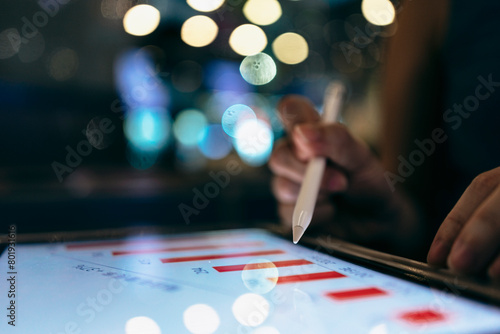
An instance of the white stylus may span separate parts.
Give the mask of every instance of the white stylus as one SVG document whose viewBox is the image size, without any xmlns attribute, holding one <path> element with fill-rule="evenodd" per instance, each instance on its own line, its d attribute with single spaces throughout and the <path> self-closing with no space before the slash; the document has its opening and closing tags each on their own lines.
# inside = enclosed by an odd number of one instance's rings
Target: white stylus
<svg viewBox="0 0 500 334">
<path fill-rule="evenodd" d="M 309 161 L 294 210 L 293 215 L 293 241 L 296 245 L 311 222 L 318 194 L 326 163 L 325 157 L 315 157 Z M 340 111 L 343 93 L 345 89 L 343 84 L 337 81 L 332 83 L 326 88 L 323 104 L 323 108 L 322 123 L 332 123 L 336 121 Z"/>
</svg>

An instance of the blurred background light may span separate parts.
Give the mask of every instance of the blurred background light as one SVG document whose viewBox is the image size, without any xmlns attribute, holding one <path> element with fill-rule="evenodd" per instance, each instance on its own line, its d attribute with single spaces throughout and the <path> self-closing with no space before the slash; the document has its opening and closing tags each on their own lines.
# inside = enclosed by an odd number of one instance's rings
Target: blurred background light
<svg viewBox="0 0 500 334">
<path fill-rule="evenodd" d="M 175 137 L 182 145 L 187 146 L 196 146 L 203 138 L 207 129 L 207 120 L 205 115 L 201 111 L 193 109 L 188 109 L 180 112 L 177 116 L 174 123 L 173 128 L 173 132 Z"/>
<path fill-rule="evenodd" d="M 122 53 L 118 58 L 115 64 L 115 79 L 118 90 L 122 99 L 129 108 L 144 107 L 166 107 L 168 103 L 168 92 L 162 81 L 159 77 L 150 53 L 144 49 L 134 49 Z"/>
<path fill-rule="evenodd" d="M 236 104 L 229 107 L 224 113 L 221 120 L 222 126 L 224 130 L 228 135 L 232 137 L 236 137 L 236 129 L 239 124 L 247 120 L 256 119 L 255 112 L 251 108 L 246 105 L 242 104 Z"/>
<path fill-rule="evenodd" d="M 363 0 L 361 6 L 362 12 L 367 21 L 375 25 L 381 26 L 385 26 L 390 24 L 394 21 L 395 17 L 395 10 L 394 6 L 391 1 L 387 0 Z"/>
<path fill-rule="evenodd" d="M 202 15 L 198 15 L 192 17 L 185 21 L 181 28 L 181 39 L 187 44 L 194 47 L 203 47 L 208 45 L 214 41 L 218 33 L 218 27 L 216 23 L 210 18 L 206 16 Z"/>
<path fill-rule="evenodd" d="M 256 85 L 263 85 L 268 83 L 274 79 L 276 75 L 277 71 L 276 65 L 273 59 L 268 55 L 264 53 L 258 53 L 258 54 L 245 57 L 242 62 L 240 66 L 240 72 L 245 81 L 251 84 Z"/>
<path fill-rule="evenodd" d="M 249 120 L 239 123 L 236 129 L 234 142 L 236 150 L 241 159 L 250 166 L 260 166 L 267 162 L 272 150 L 274 139 L 273 132 L 269 124 L 259 119 Z"/>
<path fill-rule="evenodd" d="M 115 20 L 118 19 L 122 19 L 127 11 L 127 10 L 131 8 L 133 4 L 132 0 L 101 0 L 101 13 L 104 18 Z"/>
<path fill-rule="evenodd" d="M 245 326 L 256 327 L 262 324 L 267 318 L 269 314 L 270 305 L 268 301 L 262 296 L 257 294 L 252 293 L 248 293 L 242 295 L 237 298 L 233 304 L 232 309 L 233 314 L 239 323 Z"/>
<path fill-rule="evenodd" d="M 277 37 L 272 44 L 272 48 L 275 55 L 280 61 L 286 64 L 297 64 L 303 62 L 307 58 L 309 53 L 309 49 L 307 41 L 300 35 L 296 33 L 284 33 Z"/>
<path fill-rule="evenodd" d="M 216 91 L 229 91 L 241 93 L 245 93 L 250 90 L 250 86 L 245 82 L 241 76 L 238 63 L 233 61 L 223 60 L 216 60 L 209 62 L 206 66 L 206 76 L 205 84 L 207 88 Z M 227 108 L 230 104 L 226 105 L 221 112 Z"/>
<path fill-rule="evenodd" d="M 251 22 L 258 25 L 264 26 L 269 25 L 277 21 L 281 17 L 282 13 L 282 9 L 280 3 L 276 0 L 248 0 L 245 4 L 243 8 L 243 12 L 246 18 Z"/>
<path fill-rule="evenodd" d="M 202 139 L 199 143 L 199 148 L 203 155 L 208 158 L 214 160 L 222 159 L 228 155 L 232 149 L 232 145 L 229 138 L 224 131 L 221 125 L 217 124 L 213 124 L 208 126 Z"/>
<path fill-rule="evenodd" d="M 201 12 L 210 12 L 215 10 L 221 7 L 225 0 L 187 0 L 188 5 L 192 7 L 194 9 Z"/>
<path fill-rule="evenodd" d="M 167 144 L 170 132 L 170 122 L 166 110 L 159 108 L 151 108 L 141 107 L 143 108 L 132 109 L 127 114 L 124 123 L 124 131 L 125 135 L 131 144 L 138 149 L 145 151 L 158 151 L 164 148 Z"/>
<path fill-rule="evenodd" d="M 274 289 L 277 283 L 279 275 L 279 272 L 277 268 L 274 263 L 266 259 L 256 259 L 247 263 L 243 269 L 241 274 L 243 282 L 247 289 L 254 293 L 261 294 L 265 294 Z M 259 265 L 258 269 L 254 268 L 257 263 Z"/>
<path fill-rule="evenodd" d="M 61 48 L 52 53 L 49 60 L 48 67 L 49 73 L 51 77 L 58 81 L 64 81 L 69 79 L 73 77 L 76 73 L 79 65 L 79 61 L 78 54 L 73 50 L 69 48 Z"/>
<path fill-rule="evenodd" d="M 231 47 L 236 53 L 244 56 L 253 55 L 258 53 L 264 50 L 267 45 L 267 38 L 265 33 L 260 27 L 250 24 L 244 24 L 237 27 L 231 34 L 229 39 L 229 43 Z"/>
<path fill-rule="evenodd" d="M 149 34 L 153 32 L 158 26 L 160 22 L 160 12 L 154 7 L 150 5 L 142 4 L 141 5 L 137 5 L 129 9 L 126 13 L 123 19 L 123 25 L 126 32 L 132 35 L 137 36 L 144 36 Z"/>
<path fill-rule="evenodd" d="M 161 334 L 161 330 L 157 323 L 152 319 L 148 317 L 142 316 L 138 316 L 140 317 L 135 317 L 130 319 L 126 322 L 125 329 L 125 334 Z"/>
<path fill-rule="evenodd" d="M 208 305 L 204 304 L 196 304 L 189 307 L 184 311 L 183 316 L 183 321 L 185 326 L 191 334 L 211 334 L 215 332 L 218 328 L 220 324 L 220 319 L 218 314 L 215 309 Z"/>
</svg>

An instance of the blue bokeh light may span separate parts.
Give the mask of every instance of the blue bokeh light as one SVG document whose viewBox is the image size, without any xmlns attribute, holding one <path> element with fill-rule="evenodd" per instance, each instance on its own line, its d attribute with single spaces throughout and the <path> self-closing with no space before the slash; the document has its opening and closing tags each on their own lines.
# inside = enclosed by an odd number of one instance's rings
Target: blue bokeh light
<svg viewBox="0 0 500 334">
<path fill-rule="evenodd" d="M 146 151 L 158 151 L 162 149 L 167 145 L 170 133 L 170 121 L 168 116 L 166 110 L 159 108 L 138 108 L 129 110 L 124 121 L 124 132 L 126 137 L 133 146 L 139 150 Z"/>
<path fill-rule="evenodd" d="M 232 137 L 236 137 L 236 129 L 239 124 L 247 120 L 256 119 L 255 112 L 251 108 L 246 105 L 242 104 L 235 104 L 226 109 L 222 117 L 221 122 L 223 128 L 226 133 L 227 134 Z"/>
<path fill-rule="evenodd" d="M 232 149 L 232 144 L 230 139 L 224 131 L 221 125 L 217 124 L 208 125 L 205 135 L 199 144 L 199 148 L 203 155 L 210 159 L 215 160 L 221 159 L 228 155 Z"/>
<path fill-rule="evenodd" d="M 196 146 L 203 138 L 207 129 L 207 118 L 201 111 L 193 109 L 188 109 L 180 112 L 177 116 L 173 126 L 173 132 L 175 137 L 182 145 L 189 146 Z"/>
<path fill-rule="evenodd" d="M 261 166 L 267 162 L 272 151 L 274 140 L 273 132 L 270 125 L 262 120 L 258 119 L 253 120 L 247 120 L 238 125 L 236 129 L 236 136 L 234 140 L 234 145 L 237 153 L 244 162 L 251 166 Z"/>
</svg>

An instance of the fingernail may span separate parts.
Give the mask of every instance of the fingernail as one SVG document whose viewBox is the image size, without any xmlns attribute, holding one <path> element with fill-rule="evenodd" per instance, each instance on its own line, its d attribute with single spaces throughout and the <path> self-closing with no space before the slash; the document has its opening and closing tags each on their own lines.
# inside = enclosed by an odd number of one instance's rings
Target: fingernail
<svg viewBox="0 0 500 334">
<path fill-rule="evenodd" d="M 476 271 L 477 259 L 476 255 L 470 248 L 467 244 L 460 240 L 457 240 L 457 244 L 453 247 L 452 252 L 450 256 L 448 266 L 455 271 L 462 273 L 471 273 Z"/>
<path fill-rule="evenodd" d="M 321 135 L 318 129 L 314 127 L 306 125 L 299 125 L 295 127 L 295 132 L 296 132 L 299 139 L 305 142 L 312 142 L 317 141 L 320 139 Z"/>
<path fill-rule="evenodd" d="M 449 251 L 449 247 L 445 245 L 445 244 L 442 239 L 434 239 L 434 240 L 429 250 L 428 256 L 427 259 L 429 263 L 429 264 L 438 265 L 445 265 L 446 263 L 446 258 L 448 254 Z"/>
</svg>

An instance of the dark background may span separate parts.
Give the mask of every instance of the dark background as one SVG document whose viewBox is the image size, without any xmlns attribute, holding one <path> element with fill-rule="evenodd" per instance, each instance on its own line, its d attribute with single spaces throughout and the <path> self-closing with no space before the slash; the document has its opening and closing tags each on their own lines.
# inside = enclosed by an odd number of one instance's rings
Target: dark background
<svg viewBox="0 0 500 334">
<path fill-rule="evenodd" d="M 233 28 L 247 22 L 241 11 L 244 1 L 235 0 L 227 1 L 220 10 L 206 14 L 216 21 L 220 29 L 217 39 L 208 47 L 194 48 L 183 43 L 180 37 L 181 24 L 188 18 L 199 13 L 180 0 L 171 0 L 143 2 L 122 0 L 72 0 L 60 6 L 54 16 L 13 53 L 12 41 L 5 37 L 10 28 L 21 31 L 26 19 L 31 22 L 41 7 L 36 1 L 21 0 L 0 2 L 0 233 L 6 233 L 8 224 L 17 224 L 18 233 L 45 231 L 90 229 L 148 224 L 186 225 L 178 207 L 182 203 L 192 206 L 195 188 L 201 190 L 211 180 L 208 173 L 222 171 L 229 160 L 237 161 L 242 169 L 198 215 L 192 215 L 190 224 L 197 225 L 225 222 L 251 223 L 259 221 L 277 222 L 276 206 L 270 191 L 270 172 L 266 166 L 254 167 L 245 165 L 234 151 L 222 160 L 209 160 L 194 170 L 184 167 L 173 140 L 152 167 L 143 170 L 132 167 L 127 158 L 127 144 L 122 131 L 122 114 L 113 111 L 112 105 L 119 99 L 114 77 L 114 67 L 118 55 L 133 47 L 148 47 L 153 50 L 156 68 L 170 93 L 169 115 L 174 119 L 177 113 L 186 108 L 199 108 L 199 100 L 214 93 L 206 75 L 200 87 L 192 92 L 180 92 L 171 81 L 178 64 L 186 60 L 197 61 L 204 70 L 211 61 L 217 60 L 238 64 L 243 58 L 227 47 L 227 39 Z M 282 0 L 283 16 L 271 26 L 263 27 L 270 43 L 279 34 L 289 31 L 300 33 L 309 43 L 310 54 L 306 61 L 297 65 L 278 64 L 278 75 L 269 85 L 252 87 L 252 91 L 263 95 L 273 107 L 281 96 L 288 93 L 299 93 L 310 97 L 316 104 L 320 104 L 324 86 L 331 78 L 342 77 L 349 85 L 349 97 L 345 118 L 357 134 L 371 141 L 376 127 L 370 96 L 370 85 L 375 80 L 381 57 L 383 37 L 366 35 L 368 24 L 361 14 L 360 1 Z M 63 162 L 67 153 L 66 146 L 74 147 L 86 137 L 82 132 L 94 117 L 109 118 L 117 128 L 110 145 L 102 150 L 94 149 L 70 175 L 59 181 L 51 165 L 55 161 Z M 148 3 L 161 10 L 161 24 L 152 34 L 142 37 L 131 36 L 124 31 L 121 18 L 127 9 L 139 3 Z M 340 43 L 347 43 L 356 50 L 347 58 Z M 70 50 L 76 59 L 57 58 L 61 50 Z M 269 44 L 264 52 L 273 53 Z"/>
</svg>

